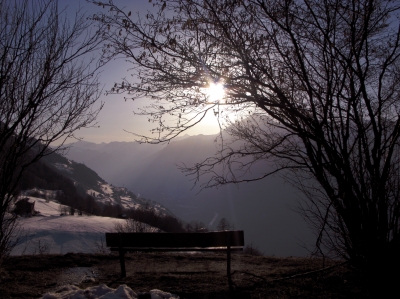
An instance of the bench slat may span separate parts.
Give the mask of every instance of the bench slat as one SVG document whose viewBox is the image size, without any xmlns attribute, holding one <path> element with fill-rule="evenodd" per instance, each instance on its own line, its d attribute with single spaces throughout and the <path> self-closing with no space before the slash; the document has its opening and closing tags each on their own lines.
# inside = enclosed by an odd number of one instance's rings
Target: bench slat
<svg viewBox="0 0 400 299">
<path fill-rule="evenodd" d="M 244 235 L 243 231 L 222 231 L 220 232 L 194 233 L 106 233 L 106 241 L 107 247 L 133 247 L 138 248 L 142 247 L 153 248 L 178 248 L 182 247 L 185 248 L 196 247 L 200 248 L 211 247 L 224 247 L 228 246 L 228 239 L 230 246 L 244 246 Z"/>
<path fill-rule="evenodd" d="M 127 252 L 141 251 L 142 252 L 167 252 L 171 251 L 172 252 L 189 251 L 219 252 L 223 251 L 227 252 L 227 248 L 200 248 L 196 247 L 190 248 L 145 248 L 143 247 L 137 248 L 123 247 L 124 251 Z M 232 247 L 234 248 L 230 248 L 230 251 L 243 251 L 243 247 Z M 118 251 L 121 250 L 117 247 L 111 247 L 110 250 L 113 251 Z"/>
</svg>

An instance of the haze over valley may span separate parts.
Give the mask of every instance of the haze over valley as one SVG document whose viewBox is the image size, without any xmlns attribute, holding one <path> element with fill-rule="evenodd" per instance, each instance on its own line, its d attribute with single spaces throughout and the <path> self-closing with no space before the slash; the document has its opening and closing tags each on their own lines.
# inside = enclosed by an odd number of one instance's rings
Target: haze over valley
<svg viewBox="0 0 400 299">
<path fill-rule="evenodd" d="M 277 175 L 260 181 L 235 185 L 227 185 L 217 188 L 201 189 L 199 185 L 194 186 L 193 177 L 188 177 L 178 169 L 177 165 L 184 163 L 189 166 L 213 155 L 217 151 L 216 135 L 183 136 L 167 144 L 155 145 L 132 142 L 114 142 L 98 144 L 84 141 L 75 142 L 66 154 L 68 158 L 86 165 L 95 171 L 108 182 L 116 186 L 122 186 L 134 192 L 137 196 L 153 200 L 168 208 L 174 215 L 186 222 L 195 221 L 201 221 L 210 229 L 214 229 L 221 218 L 225 218 L 237 228 L 245 231 L 246 244 L 251 244 L 266 254 L 280 256 L 303 256 L 310 253 L 302 245 L 307 245 L 311 250 L 314 240 L 314 236 L 302 218 L 293 210 L 296 206 L 299 199 L 297 191 Z M 254 171 L 261 170 L 266 165 L 258 164 Z"/>
</svg>

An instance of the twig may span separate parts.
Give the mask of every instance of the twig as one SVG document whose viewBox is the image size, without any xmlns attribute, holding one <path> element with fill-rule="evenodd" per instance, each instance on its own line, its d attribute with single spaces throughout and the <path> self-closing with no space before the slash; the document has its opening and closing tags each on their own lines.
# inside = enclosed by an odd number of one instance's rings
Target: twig
<svg viewBox="0 0 400 299">
<path fill-rule="evenodd" d="M 280 278 L 271 280 L 271 281 L 268 282 L 271 282 L 281 281 L 285 280 L 299 277 L 321 272 L 332 269 L 338 267 L 339 267 L 349 262 L 346 261 L 339 264 L 331 266 L 317 270 L 307 272 L 303 273 L 296 274 L 291 276 Z"/>
<path fill-rule="evenodd" d="M 329 270 L 334 268 L 339 267 L 349 262 L 346 261 L 339 264 L 327 267 L 320 269 L 302 273 L 297 274 L 286 277 L 276 279 L 268 280 L 265 278 L 261 276 L 256 275 L 246 271 L 238 271 L 236 270 L 232 272 L 232 276 L 233 275 L 237 273 L 240 273 L 252 276 L 253 277 L 263 280 L 265 282 L 269 283 L 286 280 L 299 277 L 313 274 Z"/>
<path fill-rule="evenodd" d="M 232 275 L 236 273 L 240 273 L 249 275 L 253 277 L 258 278 L 264 281 L 267 281 L 264 277 L 256 275 L 246 271 L 238 271 L 236 270 L 232 272 Z"/>
</svg>

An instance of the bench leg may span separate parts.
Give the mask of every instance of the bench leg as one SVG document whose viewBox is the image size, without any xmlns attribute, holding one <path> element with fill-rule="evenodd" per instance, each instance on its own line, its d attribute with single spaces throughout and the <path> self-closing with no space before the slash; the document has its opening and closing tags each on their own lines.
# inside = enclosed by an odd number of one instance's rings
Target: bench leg
<svg viewBox="0 0 400 299">
<path fill-rule="evenodd" d="M 227 276 L 229 280 L 231 277 L 231 255 L 230 246 L 228 246 L 227 249 Z"/>
<path fill-rule="evenodd" d="M 231 252 L 229 244 L 227 247 L 227 275 L 229 288 L 230 292 L 232 290 L 232 286 L 231 271 Z"/>
<path fill-rule="evenodd" d="M 125 252 L 124 250 L 119 250 L 120 263 L 121 269 L 121 277 L 126 277 L 126 273 L 125 262 L 124 258 Z"/>
</svg>

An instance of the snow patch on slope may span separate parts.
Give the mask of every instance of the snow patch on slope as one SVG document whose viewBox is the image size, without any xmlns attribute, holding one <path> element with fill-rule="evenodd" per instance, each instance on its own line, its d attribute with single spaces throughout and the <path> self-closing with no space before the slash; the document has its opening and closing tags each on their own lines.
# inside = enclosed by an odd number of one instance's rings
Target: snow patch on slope
<svg viewBox="0 0 400 299">
<path fill-rule="evenodd" d="M 66 164 L 60 163 L 55 163 L 54 166 L 58 169 L 62 171 L 65 171 L 72 174 L 73 172 L 73 168 L 70 166 Z M 69 163 L 71 164 L 70 160 Z"/>
<path fill-rule="evenodd" d="M 111 187 L 109 184 L 105 183 L 101 183 L 100 186 L 101 190 L 106 194 L 111 196 L 113 193 L 112 185 Z"/>
<path fill-rule="evenodd" d="M 35 210 L 40 212 L 40 216 L 18 219 L 22 229 L 21 240 L 19 244 L 12 250 L 12 255 L 29 254 L 40 253 L 40 251 L 46 251 L 43 253 L 60 254 L 65 254 L 69 252 L 82 253 L 93 253 L 98 251 L 98 246 L 105 237 L 105 232 L 113 232 L 116 223 L 124 224 L 126 220 L 107 217 L 93 216 L 80 216 L 76 215 L 72 216 L 60 216 L 60 204 L 51 201 L 47 202 L 43 199 L 30 197 L 30 201 L 35 201 Z"/>
</svg>

